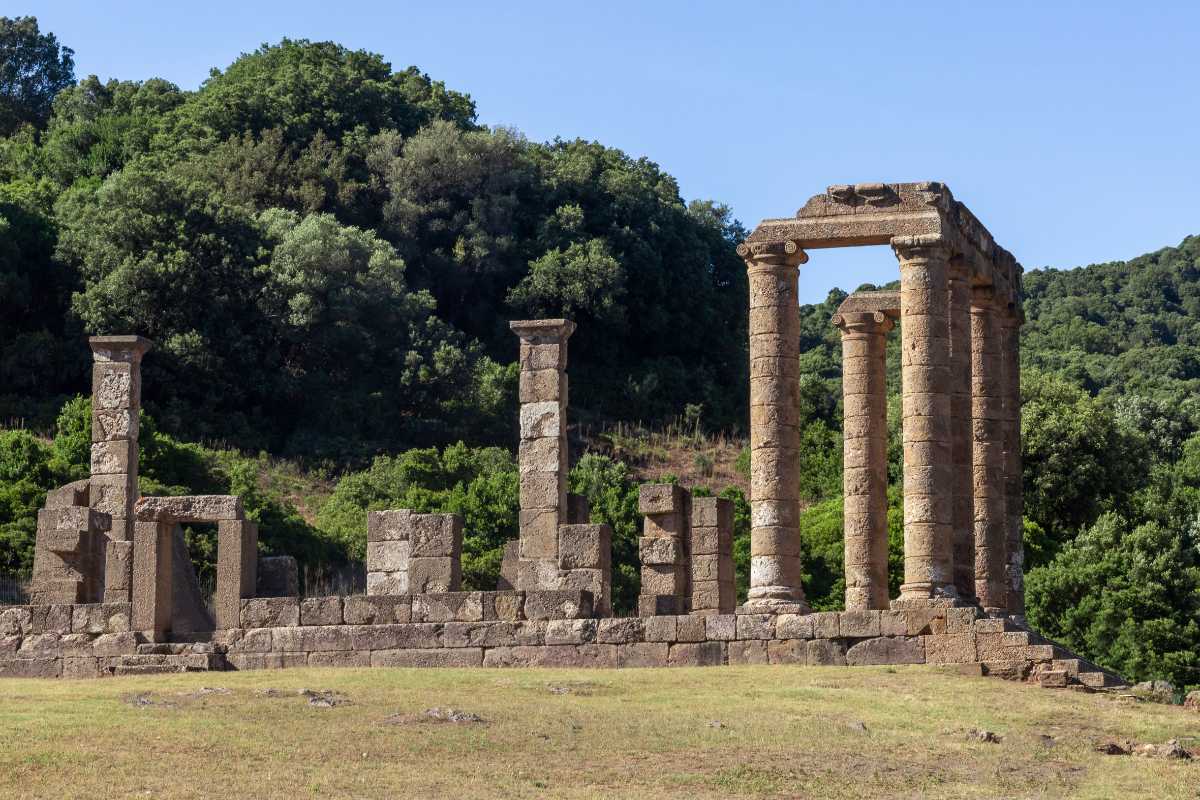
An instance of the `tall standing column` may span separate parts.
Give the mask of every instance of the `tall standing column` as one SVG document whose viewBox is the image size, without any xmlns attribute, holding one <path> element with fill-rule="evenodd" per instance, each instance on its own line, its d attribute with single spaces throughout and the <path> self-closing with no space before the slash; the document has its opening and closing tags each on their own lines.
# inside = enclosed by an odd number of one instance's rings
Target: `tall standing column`
<svg viewBox="0 0 1200 800">
<path fill-rule="evenodd" d="M 760 613 L 808 611 L 801 583 L 801 562 L 799 528 L 799 345 L 798 268 L 808 257 L 794 242 L 782 243 L 755 243 L 738 246 L 748 266 L 749 294 L 751 453 L 751 565 L 750 586 L 745 611 Z"/>
<path fill-rule="evenodd" d="M 950 252 L 944 239 L 935 235 L 895 237 L 891 243 L 900 261 L 901 281 L 904 483 L 905 580 L 896 607 L 945 605 L 957 602 L 953 572 L 952 534 L 954 481 L 950 431 L 950 358 L 947 269 Z"/>
<path fill-rule="evenodd" d="M 974 574 L 975 594 L 980 605 L 990 614 L 998 614 L 1006 603 L 1005 570 L 1005 549 L 1007 525 L 1005 494 L 1006 457 L 1004 443 L 1006 429 L 1003 389 L 1004 385 L 1001 332 L 997 320 L 994 293 L 991 287 L 975 287 L 971 303 L 973 476 L 974 498 Z"/>
<path fill-rule="evenodd" d="M 845 609 L 850 610 L 887 609 L 888 602 L 887 445 L 886 335 L 894 326 L 893 320 L 881 312 L 836 314 L 832 322 L 842 331 L 844 424 L 844 487 Z"/>
<path fill-rule="evenodd" d="M 106 556 L 104 600 L 108 602 L 128 602 L 131 596 L 132 566 L 133 505 L 138 498 L 138 442 L 141 378 L 140 366 L 143 356 L 153 346 L 150 340 L 134 335 L 90 337 L 89 344 L 93 352 L 92 433 L 90 473 L 90 504 L 93 509 L 111 515 L 111 521 Z"/>
<path fill-rule="evenodd" d="M 575 323 L 562 319 L 510 321 L 510 328 L 520 339 L 520 374 L 519 378 L 520 434 L 519 455 L 520 491 L 518 590 L 560 589 L 558 539 L 558 526 L 566 522 L 568 455 L 566 434 L 567 380 L 567 341 L 575 329 Z"/>
<path fill-rule="evenodd" d="M 954 585 L 960 598 L 966 600 L 974 598 L 974 537 L 971 375 L 972 371 L 971 328 L 971 292 L 967 262 L 960 257 L 949 262 L 948 281 L 951 406 L 950 421 L 954 487 L 952 520 Z"/>
<path fill-rule="evenodd" d="M 1007 614 L 1023 618 L 1025 611 L 1023 573 L 1024 559 L 1023 534 L 1023 468 L 1021 450 L 1020 326 L 1023 322 L 1023 313 L 1018 305 L 1000 317 L 1003 369 L 1005 480 L 1007 580 Z"/>
</svg>

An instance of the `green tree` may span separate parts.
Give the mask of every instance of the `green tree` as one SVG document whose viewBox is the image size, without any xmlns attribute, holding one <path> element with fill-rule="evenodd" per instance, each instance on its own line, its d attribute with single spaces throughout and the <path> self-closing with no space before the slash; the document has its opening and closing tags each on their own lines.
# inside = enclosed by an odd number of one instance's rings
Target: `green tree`
<svg viewBox="0 0 1200 800">
<path fill-rule="evenodd" d="M 73 49 L 60 45 L 53 33 L 41 33 L 36 17 L 28 16 L 15 18 L 0 17 L 0 135 L 9 135 L 26 124 L 41 128 L 49 117 L 53 99 L 57 93 L 74 82 Z"/>
</svg>

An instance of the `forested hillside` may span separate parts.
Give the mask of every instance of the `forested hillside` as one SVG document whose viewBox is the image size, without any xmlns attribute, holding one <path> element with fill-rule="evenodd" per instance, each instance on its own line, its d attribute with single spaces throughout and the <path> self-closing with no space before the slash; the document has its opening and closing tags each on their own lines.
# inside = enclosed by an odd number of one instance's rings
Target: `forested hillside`
<svg viewBox="0 0 1200 800">
<path fill-rule="evenodd" d="M 145 362 L 141 472 L 143 493 L 239 493 L 261 528 L 263 551 L 292 553 L 314 572 L 362 557 L 367 509 L 391 507 L 454 511 L 465 518 L 464 577 L 470 587 L 494 587 L 502 543 L 516 535 L 516 342 L 507 319 L 567 315 L 580 325 L 571 343 L 571 399 L 576 459 L 570 485 L 591 499 L 594 519 L 614 525 L 615 606 L 627 611 L 638 591 L 636 485 L 647 470 L 635 435 L 586 436 L 624 419 L 655 427 L 678 418 L 670 463 L 698 465 L 682 481 L 735 499 L 739 584 L 745 590 L 748 560 L 748 507 L 741 489 L 714 480 L 704 435 L 744 436 L 747 390 L 745 271 L 733 247 L 746 232 L 722 204 L 684 200 L 674 179 L 657 165 L 590 141 L 529 142 L 517 132 L 480 126 L 470 97 L 413 67 L 396 71 L 379 56 L 330 44 L 286 40 L 245 55 L 191 92 L 154 78 L 74 81 L 71 53 L 27 18 L 0 23 L 0 423 L 0 576 L 29 574 L 36 515 L 48 489 L 86 474 L 90 439 L 88 333 L 141 333 L 157 343 Z M 1127 262 L 1027 273 L 1023 354 L 1024 446 L 1029 615 L 1038 629 L 1131 678 L 1158 677 L 1200 684 L 1200 237 Z M 806 589 L 817 608 L 838 608 L 842 595 L 840 339 L 828 320 L 846 293 L 835 289 L 824 304 L 802 307 L 803 519 Z M 903 570 L 897 336 L 891 337 L 891 578 L 897 588 Z M 203 576 L 212 571 L 212 540 L 193 530 L 188 543 Z"/>
</svg>

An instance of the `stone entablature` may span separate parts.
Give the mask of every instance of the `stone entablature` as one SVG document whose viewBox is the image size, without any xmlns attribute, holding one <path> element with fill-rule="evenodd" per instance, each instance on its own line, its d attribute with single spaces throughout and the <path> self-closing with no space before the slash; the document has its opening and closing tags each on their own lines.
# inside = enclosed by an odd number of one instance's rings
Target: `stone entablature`
<svg viewBox="0 0 1200 800">
<path fill-rule="evenodd" d="M 967 260 L 972 283 L 994 285 L 1002 302 L 1019 304 L 1022 268 L 1010 252 L 996 244 L 991 234 L 965 205 L 955 199 L 947 186 L 939 182 L 915 182 L 911 183 L 867 183 L 829 186 L 824 193 L 812 196 L 793 218 L 776 218 L 763 220 L 746 241 L 747 255 L 782 247 L 788 242 L 802 250 L 827 247 L 885 245 L 900 236 L 935 236 L 951 241 Z"/>
</svg>

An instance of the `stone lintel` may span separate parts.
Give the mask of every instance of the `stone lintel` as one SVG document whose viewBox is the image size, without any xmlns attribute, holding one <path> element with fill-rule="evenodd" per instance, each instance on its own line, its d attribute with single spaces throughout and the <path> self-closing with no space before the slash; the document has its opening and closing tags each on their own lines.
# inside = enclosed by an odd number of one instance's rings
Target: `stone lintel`
<svg viewBox="0 0 1200 800">
<path fill-rule="evenodd" d="M 167 521 L 185 523 L 204 523 L 244 519 L 244 512 L 240 497 L 216 495 L 145 497 L 138 500 L 135 506 L 135 516 L 138 521 Z"/>
</svg>

